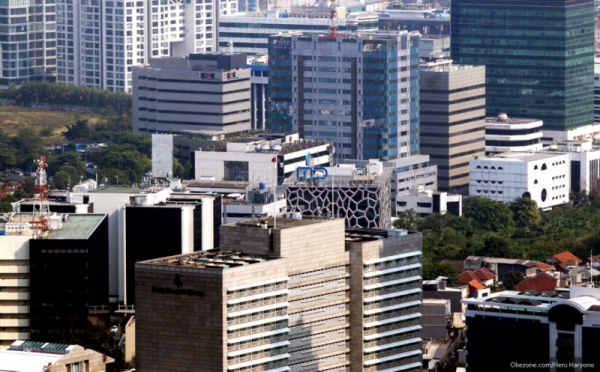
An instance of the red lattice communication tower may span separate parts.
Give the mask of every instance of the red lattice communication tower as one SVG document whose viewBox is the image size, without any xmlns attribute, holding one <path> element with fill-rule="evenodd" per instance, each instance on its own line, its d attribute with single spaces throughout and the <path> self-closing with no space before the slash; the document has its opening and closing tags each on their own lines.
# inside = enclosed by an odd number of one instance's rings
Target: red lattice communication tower
<svg viewBox="0 0 600 372">
<path fill-rule="evenodd" d="M 329 33 L 326 38 L 337 38 L 338 34 L 338 22 L 337 15 L 336 4 L 335 0 L 329 0 L 331 1 L 330 8 L 330 24 Z"/>
<path fill-rule="evenodd" d="M 46 168 L 47 168 L 46 157 L 40 154 L 34 161 L 36 165 L 36 176 L 34 201 L 32 221 L 33 228 L 37 227 L 41 231 L 51 231 L 49 206 L 48 199 L 48 190 Z"/>
</svg>

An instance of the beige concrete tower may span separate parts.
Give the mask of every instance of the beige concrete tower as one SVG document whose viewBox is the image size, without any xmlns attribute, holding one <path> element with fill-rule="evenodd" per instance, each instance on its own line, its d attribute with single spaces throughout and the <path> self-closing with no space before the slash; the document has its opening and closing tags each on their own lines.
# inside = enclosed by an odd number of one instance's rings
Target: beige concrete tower
<svg viewBox="0 0 600 372">
<path fill-rule="evenodd" d="M 461 65 L 453 64 L 451 60 L 443 60 L 421 64 L 420 116 L 421 114 L 420 133 L 421 141 L 420 145 L 421 153 L 430 155 L 430 164 L 438 166 L 438 190 L 468 195 L 469 175 L 469 160 L 477 156 L 485 156 L 485 66 Z"/>
<path fill-rule="evenodd" d="M 198 371 L 200 366 L 207 371 L 253 372 L 376 371 L 393 368 L 411 372 L 420 371 L 421 361 L 420 317 L 421 291 L 421 258 L 422 235 L 383 230 L 345 229 L 343 219 L 312 219 L 278 218 L 275 228 L 273 220 L 241 222 L 221 226 L 221 249 L 164 258 L 136 263 L 136 365 L 145 371 Z"/>
</svg>

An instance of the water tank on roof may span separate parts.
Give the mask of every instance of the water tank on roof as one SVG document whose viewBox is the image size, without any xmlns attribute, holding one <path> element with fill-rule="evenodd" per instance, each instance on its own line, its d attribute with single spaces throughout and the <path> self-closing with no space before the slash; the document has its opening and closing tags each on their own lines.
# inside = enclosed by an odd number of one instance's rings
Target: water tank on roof
<svg viewBox="0 0 600 372">
<path fill-rule="evenodd" d="M 260 182 L 259 185 L 259 189 L 263 190 L 266 189 L 266 183 L 262 182 Z"/>
<path fill-rule="evenodd" d="M 273 150 L 277 151 L 281 151 L 282 150 L 282 146 L 278 145 L 274 145 L 276 146 L 273 146 Z"/>
<path fill-rule="evenodd" d="M 263 151 L 267 151 L 271 149 L 271 148 L 269 144 L 265 144 L 261 146 L 261 150 Z"/>
<path fill-rule="evenodd" d="M 499 113 L 498 115 L 498 119 L 499 121 L 503 121 L 508 120 L 508 117 L 506 113 Z"/>
</svg>

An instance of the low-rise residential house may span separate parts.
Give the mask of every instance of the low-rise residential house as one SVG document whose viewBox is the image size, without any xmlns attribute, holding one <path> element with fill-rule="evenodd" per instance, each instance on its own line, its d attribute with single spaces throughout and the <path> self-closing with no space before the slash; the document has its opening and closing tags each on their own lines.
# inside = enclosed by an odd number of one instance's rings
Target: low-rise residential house
<svg viewBox="0 0 600 372">
<path fill-rule="evenodd" d="M 532 277 L 527 278 L 515 285 L 514 290 L 522 292 L 534 290 L 540 292 L 550 291 L 554 291 L 558 287 L 560 287 L 561 275 L 559 272 L 541 272 Z"/>
<path fill-rule="evenodd" d="M 546 263 L 552 265 L 556 267 L 562 264 L 564 266 L 559 269 L 565 269 L 566 267 L 565 265 L 574 266 L 581 265 L 583 261 L 568 251 L 566 251 L 554 255 L 546 260 Z"/>
</svg>

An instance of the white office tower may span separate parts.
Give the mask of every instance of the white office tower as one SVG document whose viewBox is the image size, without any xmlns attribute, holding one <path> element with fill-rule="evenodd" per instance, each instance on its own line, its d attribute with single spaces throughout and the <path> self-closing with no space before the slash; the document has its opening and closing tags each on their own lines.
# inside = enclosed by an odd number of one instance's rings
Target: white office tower
<svg viewBox="0 0 600 372">
<path fill-rule="evenodd" d="M 24 82 L 32 80 L 42 80 L 54 76 L 56 65 L 56 26 L 55 15 L 56 9 L 53 1 L 23 1 L 0 1 L 1 22 L 3 26 L 0 30 L 0 46 L 2 50 L 1 60 L 2 64 L 2 74 L 0 78 L 0 89 L 7 88 L 12 84 L 19 86 Z"/>
</svg>

